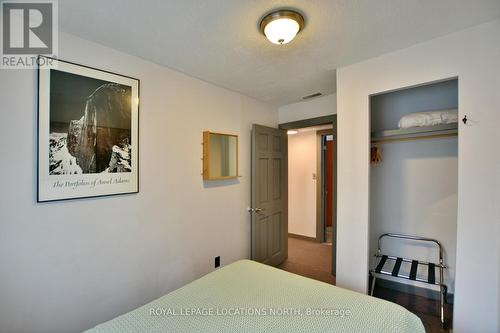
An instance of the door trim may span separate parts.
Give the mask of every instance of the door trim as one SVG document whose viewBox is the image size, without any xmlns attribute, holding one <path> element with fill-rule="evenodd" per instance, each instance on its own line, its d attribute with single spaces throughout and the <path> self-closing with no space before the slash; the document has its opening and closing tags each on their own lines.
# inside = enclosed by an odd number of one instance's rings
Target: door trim
<svg viewBox="0 0 500 333">
<path fill-rule="evenodd" d="M 333 204 L 334 216 L 334 221 L 335 229 L 333 230 L 334 236 L 332 247 L 332 275 L 336 275 L 337 239 L 337 194 L 337 180 L 338 176 L 337 171 L 337 146 L 338 142 L 337 137 L 337 113 L 332 115 L 324 116 L 302 120 L 279 124 L 279 128 L 284 130 L 295 129 L 320 125 L 333 124 L 334 140 L 334 175 L 335 173 L 334 182 L 334 200 Z"/>
<path fill-rule="evenodd" d="M 325 236 L 324 229 L 325 217 L 324 213 L 325 209 L 324 201 L 325 203 L 324 188 L 323 184 L 324 176 L 324 169 L 323 165 L 324 161 L 324 153 L 323 146 L 322 137 L 326 135 L 334 135 L 334 131 L 332 127 L 332 129 L 320 130 L 316 132 L 317 136 L 317 173 L 316 180 L 317 178 L 316 189 L 316 242 L 320 243 L 324 242 Z M 335 148 L 335 141 L 334 143 L 334 150 Z M 335 168 L 334 171 L 335 174 Z"/>
<path fill-rule="evenodd" d="M 334 131 L 336 129 L 337 119 L 337 115 L 336 114 L 332 115 L 318 117 L 285 123 L 279 124 L 279 128 L 284 130 L 304 128 L 305 127 L 310 127 L 314 126 L 323 125 L 333 124 Z"/>
</svg>

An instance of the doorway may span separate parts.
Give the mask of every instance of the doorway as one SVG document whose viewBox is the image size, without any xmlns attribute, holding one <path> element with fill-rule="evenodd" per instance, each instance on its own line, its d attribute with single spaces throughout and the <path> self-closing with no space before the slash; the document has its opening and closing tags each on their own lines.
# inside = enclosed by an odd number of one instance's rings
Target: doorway
<svg viewBox="0 0 500 333">
<path fill-rule="evenodd" d="M 279 267 L 291 272 L 329 283 L 335 284 L 336 226 L 336 186 L 335 182 L 336 148 L 336 116 L 329 116 L 282 124 L 279 127 L 288 131 L 288 259 Z"/>
<path fill-rule="evenodd" d="M 333 236 L 334 228 L 336 231 L 334 205 L 336 196 L 334 183 L 335 185 L 335 142 L 333 128 L 317 131 L 318 149 L 318 158 L 317 163 L 318 167 L 317 196 L 317 241 L 322 243 L 333 244 Z"/>
</svg>

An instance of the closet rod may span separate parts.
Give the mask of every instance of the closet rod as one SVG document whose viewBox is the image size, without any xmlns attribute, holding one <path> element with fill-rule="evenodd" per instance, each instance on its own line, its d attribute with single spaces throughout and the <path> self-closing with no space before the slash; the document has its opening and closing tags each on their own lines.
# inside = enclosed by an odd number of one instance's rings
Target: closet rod
<svg viewBox="0 0 500 333">
<path fill-rule="evenodd" d="M 407 141 L 414 141 L 416 140 L 427 139 L 444 138 L 449 137 L 458 136 L 458 133 L 445 133 L 443 134 L 428 135 L 420 136 L 407 137 L 399 138 L 383 138 L 371 139 L 371 143 L 389 143 Z"/>
</svg>

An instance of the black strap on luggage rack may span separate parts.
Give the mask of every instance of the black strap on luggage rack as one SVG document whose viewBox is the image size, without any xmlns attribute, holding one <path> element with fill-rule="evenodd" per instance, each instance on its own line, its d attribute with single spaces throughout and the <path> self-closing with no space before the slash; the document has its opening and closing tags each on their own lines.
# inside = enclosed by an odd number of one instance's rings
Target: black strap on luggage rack
<svg viewBox="0 0 500 333">
<path fill-rule="evenodd" d="M 430 238 L 390 233 L 385 233 L 380 236 L 378 240 L 378 247 L 377 252 L 375 255 L 378 261 L 374 270 L 369 270 L 372 277 L 372 282 L 370 294 L 373 295 L 376 277 L 378 275 L 384 275 L 411 280 L 423 283 L 431 284 L 440 286 L 440 301 L 441 309 L 440 314 L 442 327 L 444 324 L 444 304 L 447 292 L 447 287 L 444 283 L 444 270 L 446 267 L 444 264 L 442 246 L 439 241 Z M 431 242 L 437 245 L 439 252 L 439 263 L 426 262 L 417 260 L 383 254 L 381 249 L 382 241 L 384 237 L 426 242 Z M 419 266 L 427 266 L 427 278 L 417 277 L 417 271 Z M 402 262 L 411 263 L 410 273 L 407 275 L 400 272 Z M 393 268 L 388 270 L 384 269 L 385 265 L 391 262 L 394 263 Z M 439 281 L 436 281 L 435 269 L 439 268 Z"/>
</svg>

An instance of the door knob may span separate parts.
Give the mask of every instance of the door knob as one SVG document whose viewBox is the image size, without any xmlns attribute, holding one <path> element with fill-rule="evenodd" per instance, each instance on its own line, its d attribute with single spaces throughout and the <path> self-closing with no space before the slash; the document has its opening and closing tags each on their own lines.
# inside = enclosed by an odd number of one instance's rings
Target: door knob
<svg viewBox="0 0 500 333">
<path fill-rule="evenodd" d="M 255 208 L 249 207 L 247 210 L 252 213 L 261 213 L 266 210 L 262 208 Z"/>
</svg>

